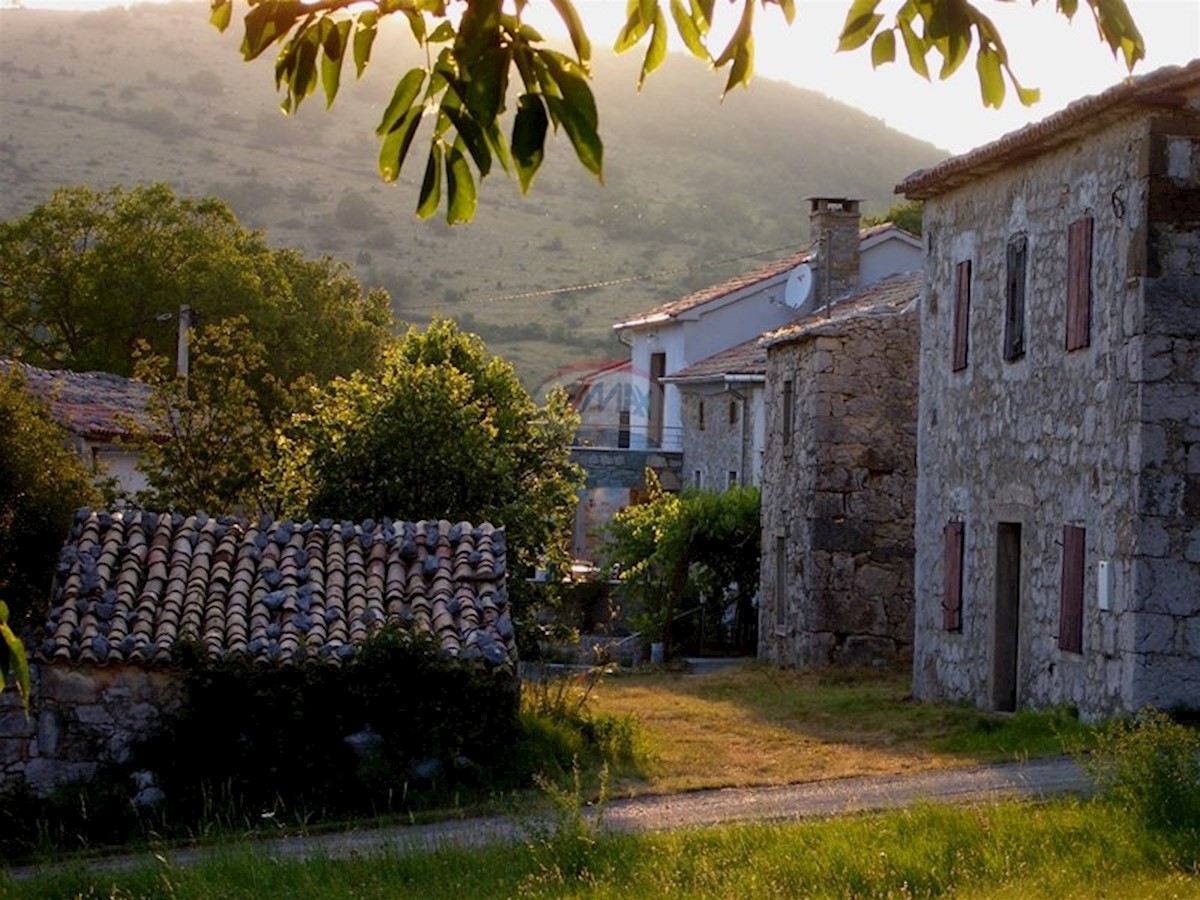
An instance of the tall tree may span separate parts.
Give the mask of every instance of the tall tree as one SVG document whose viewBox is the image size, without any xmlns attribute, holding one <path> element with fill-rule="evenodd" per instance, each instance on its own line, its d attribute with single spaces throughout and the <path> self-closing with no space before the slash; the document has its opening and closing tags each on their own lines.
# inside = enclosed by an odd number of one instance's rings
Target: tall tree
<svg viewBox="0 0 1200 900">
<path fill-rule="evenodd" d="M 164 184 L 98 192 L 86 187 L 64 188 L 22 218 L 0 224 L 0 354 L 15 355 L 37 365 L 130 374 L 134 347 L 143 339 L 156 354 L 172 355 L 176 339 L 175 315 L 181 304 L 190 304 L 200 322 L 209 324 L 233 316 L 244 316 L 268 350 L 267 365 L 285 383 L 309 372 L 323 379 L 373 365 L 390 335 L 391 318 L 387 295 L 381 291 L 364 291 L 345 265 L 329 258 L 310 260 L 293 251 L 270 249 L 261 234 L 244 229 L 221 200 L 179 198 Z"/>
<path fill-rule="evenodd" d="M 488 521 L 506 528 L 512 583 L 520 583 L 522 570 L 547 555 L 562 561 L 567 551 L 580 472 L 569 460 L 569 443 L 579 421 L 562 391 L 553 392 L 540 407 L 520 384 L 510 363 L 488 354 L 480 338 L 462 332 L 450 321 L 436 320 L 424 331 L 413 328 L 388 352 L 378 375 L 358 374 L 332 382 L 326 391 L 317 394 L 311 413 L 299 413 L 293 420 L 284 455 L 304 513 L 315 517 L 433 519 Z"/>
<path fill-rule="evenodd" d="M 590 83 L 591 42 L 571 0 L 551 0 L 572 40 L 572 54 L 550 49 L 540 34 L 521 19 L 526 3 L 505 4 L 498 0 L 419 0 L 408 4 L 377 0 L 324 0 L 315 4 L 289 0 L 249 0 L 241 52 L 249 60 L 280 44 L 275 70 L 276 83 L 285 90 L 284 110 L 292 111 L 320 85 L 330 105 L 338 92 L 343 65 L 350 58 L 359 77 L 368 63 L 381 18 L 400 13 L 429 63 L 402 75 L 376 129 L 382 141 L 378 166 L 385 180 L 397 179 L 423 122 L 429 123 L 427 155 L 416 210 L 421 217 L 435 214 L 444 198 L 448 222 L 469 221 L 477 205 L 477 183 L 495 166 L 517 174 L 522 190 L 528 190 L 541 164 L 549 128 L 565 132 L 581 164 L 599 178 L 603 172 L 603 153 L 598 114 Z M 939 59 L 938 76 L 944 80 L 962 67 L 973 47 L 983 103 L 1001 106 L 1009 82 L 1023 104 L 1035 103 L 1039 92 L 1021 85 L 1010 67 L 1003 36 L 982 10 L 982 0 L 904 0 L 887 25 L 878 0 L 852 0 L 839 42 L 841 51 L 868 46 L 875 67 L 894 61 L 900 43 L 912 70 L 929 79 L 931 52 Z M 753 70 L 755 14 L 775 6 L 790 24 L 796 13 L 796 0 L 731 0 L 736 24 L 717 23 L 715 0 L 629 0 L 626 21 L 614 47 L 619 53 L 646 44 L 639 84 L 665 60 L 670 24 L 692 54 L 719 69 L 728 68 L 726 91 L 750 82 Z M 1102 38 L 1130 69 L 1145 55 L 1143 41 L 1124 0 L 1083 0 Z M 230 25 L 234 0 L 211 0 L 211 21 L 223 31 Z M 501 118 L 508 106 L 510 79 L 519 85 L 510 135 L 501 132 Z M 1070 20 L 1078 10 L 1080 0 L 1057 0 L 1058 11 Z"/>
<path fill-rule="evenodd" d="M 293 397 L 303 396 L 306 384 L 286 386 L 269 372 L 265 347 L 252 335 L 247 320 L 239 315 L 195 332 L 188 377 L 178 377 L 172 360 L 141 347 L 135 366 L 135 376 L 152 386 L 146 419 L 126 423 L 140 451 L 139 468 L 146 474 L 150 489 L 139 499 L 151 508 L 245 514 L 266 510 L 277 512 L 281 503 L 275 477 L 276 431 L 289 413 Z"/>
</svg>

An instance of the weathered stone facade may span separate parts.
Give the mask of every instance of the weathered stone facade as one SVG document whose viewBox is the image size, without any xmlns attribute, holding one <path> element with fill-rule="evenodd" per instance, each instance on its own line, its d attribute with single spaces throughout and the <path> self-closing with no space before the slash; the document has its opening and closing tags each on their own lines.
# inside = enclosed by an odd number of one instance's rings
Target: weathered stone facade
<svg viewBox="0 0 1200 900">
<path fill-rule="evenodd" d="M 685 390 L 681 392 L 683 408 L 684 448 L 682 462 L 685 487 L 722 491 L 734 485 L 749 485 L 758 483 L 761 463 L 755 437 L 761 427 L 758 420 L 763 410 L 762 396 L 764 389 L 762 384 L 745 384 L 735 392 L 701 393 Z"/>
<path fill-rule="evenodd" d="M 1064 113 L 931 173 L 916 173 L 900 188 L 924 200 L 928 248 L 921 330 L 914 693 L 920 699 L 967 699 L 981 706 L 1003 708 L 1071 703 L 1088 719 L 1154 705 L 1200 707 L 1200 231 L 1200 69 L 1194 64 L 1170 81 L 1175 98 L 1193 112 L 1164 116 L 1159 72 L 1141 83 L 1155 88 L 1143 106 L 1136 87 L 1123 86 Z M 1091 222 L 1090 309 L 1086 346 L 1068 350 L 1068 229 L 1085 218 Z M 1022 353 L 1008 360 L 1004 349 L 1009 247 L 1016 238 L 1026 245 Z M 1063 638 L 1064 619 L 1077 615 L 1068 591 L 1067 529 L 1083 536 L 1081 640 Z M 965 368 L 952 366 L 956 284 L 964 260 L 970 265 Z M 962 533 L 957 560 L 945 536 L 950 525 Z M 960 584 L 958 622 L 943 608 Z"/>
<path fill-rule="evenodd" d="M 916 471 L 915 446 L 918 275 L 896 276 L 841 302 L 828 317 L 811 317 L 774 338 L 768 347 L 767 396 L 768 432 L 763 482 L 763 546 L 760 591 L 759 656 L 780 665 L 871 664 L 909 656 L 912 640 L 912 534 Z"/>
<path fill-rule="evenodd" d="M 14 692 L 0 693 L 0 790 L 24 781 L 35 794 L 45 795 L 58 786 L 92 778 L 101 763 L 128 764 L 135 743 L 150 736 L 162 717 L 176 709 L 181 701 L 180 678 L 170 670 L 149 670 L 133 666 L 87 666 L 36 663 L 32 665 L 33 702 L 27 719 Z"/>
</svg>

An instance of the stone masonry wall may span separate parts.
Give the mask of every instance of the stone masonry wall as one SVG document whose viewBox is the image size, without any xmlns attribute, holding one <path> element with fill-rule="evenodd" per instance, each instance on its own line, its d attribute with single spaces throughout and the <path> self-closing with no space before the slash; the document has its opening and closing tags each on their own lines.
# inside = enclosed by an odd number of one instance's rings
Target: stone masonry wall
<svg viewBox="0 0 1200 900">
<path fill-rule="evenodd" d="M 913 305 L 902 313 L 862 315 L 768 350 L 768 404 L 770 424 L 763 488 L 763 558 L 761 588 L 759 655 L 780 665 L 873 664 L 909 656 L 912 642 L 912 538 L 916 469 L 915 449 L 917 316 Z M 796 398 L 791 446 L 782 442 L 782 383 L 791 378 Z"/>
<path fill-rule="evenodd" d="M 1200 122 L 1157 120 L 1151 126 L 1147 199 L 1148 211 L 1143 333 L 1132 375 L 1141 391 L 1137 553 L 1134 563 L 1131 607 L 1137 611 L 1130 705 L 1136 707 L 1148 703 L 1161 707 L 1200 707 Z"/>
<path fill-rule="evenodd" d="M 723 491 L 729 486 L 729 472 L 736 472 L 737 484 L 751 484 L 753 477 L 754 404 L 746 402 L 732 392 L 705 394 L 682 391 L 683 425 L 683 448 L 682 475 L 684 487 L 698 487 L 708 490 Z M 762 390 L 761 386 L 747 384 L 739 387 L 739 393 L 747 397 L 754 391 Z M 704 429 L 700 428 L 700 403 L 704 403 Z M 736 421 L 730 422 L 730 404 L 736 409 Z M 700 473 L 700 484 L 696 485 L 695 476 L 697 469 Z"/>
<path fill-rule="evenodd" d="M 165 713 L 177 708 L 181 698 L 178 678 L 170 672 L 150 671 L 128 666 L 98 667 L 33 664 L 33 697 L 29 718 L 24 715 L 13 691 L 0 694 L 0 791 L 25 781 L 33 792 L 44 796 L 60 785 L 92 778 L 101 762 L 126 763 L 136 742 L 149 735 Z"/>
<path fill-rule="evenodd" d="M 1074 705 L 1090 719 L 1132 709 L 1178 682 L 1195 697 L 1194 611 L 1200 587 L 1194 561 L 1180 565 L 1190 543 L 1189 500 L 1197 421 L 1194 323 L 1179 332 L 1179 322 L 1155 324 L 1157 315 L 1194 316 L 1194 281 L 1178 301 L 1179 281 L 1157 287 L 1147 281 L 1147 232 L 1153 232 L 1150 117 L 1132 112 L 1126 120 L 926 202 L 926 299 L 922 306 L 921 405 L 919 418 L 914 693 L 920 699 L 953 698 L 991 705 L 1002 638 L 996 627 L 998 529 L 1020 526 L 1016 699 L 1018 706 Z M 1067 226 L 1085 215 L 1093 218 L 1090 345 L 1065 351 Z M 1082 653 L 1058 646 L 1065 524 L 1085 528 Z M 1007 244 L 1019 234 L 1028 241 L 1024 352 L 1021 358 L 1006 362 L 1002 355 Z M 951 520 L 964 523 L 962 630 L 954 633 L 943 628 L 944 564 L 943 528 Z M 955 373 L 951 365 L 955 266 L 966 259 L 972 262 L 967 369 Z M 1151 261 L 1193 245 L 1194 237 L 1178 234 L 1175 248 L 1149 255 Z M 1110 590 L 1100 591 L 1101 562 L 1111 571 Z M 1141 518 L 1156 510 L 1164 521 Z M 1190 160 L 1193 149 L 1174 150 Z M 1171 612 L 1151 608 L 1168 602 Z"/>
</svg>

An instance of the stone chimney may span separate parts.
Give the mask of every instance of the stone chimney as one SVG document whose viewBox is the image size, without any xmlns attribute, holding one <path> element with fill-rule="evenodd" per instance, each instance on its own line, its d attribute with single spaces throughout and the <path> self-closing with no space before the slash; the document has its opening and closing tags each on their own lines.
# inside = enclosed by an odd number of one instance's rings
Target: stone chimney
<svg viewBox="0 0 1200 900">
<path fill-rule="evenodd" d="M 810 237 L 814 248 L 813 267 L 815 278 L 813 297 L 814 306 L 824 305 L 857 287 L 859 282 L 859 257 L 860 201 L 855 199 L 823 197 L 810 197 Z"/>
</svg>

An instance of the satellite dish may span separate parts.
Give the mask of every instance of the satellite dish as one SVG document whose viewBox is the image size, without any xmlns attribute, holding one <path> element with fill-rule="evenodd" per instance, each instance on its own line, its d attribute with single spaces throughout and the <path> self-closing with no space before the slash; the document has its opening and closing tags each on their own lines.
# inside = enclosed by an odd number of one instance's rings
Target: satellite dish
<svg viewBox="0 0 1200 900">
<path fill-rule="evenodd" d="M 784 292 L 784 304 L 793 309 L 799 309 L 807 302 L 813 293 L 814 283 L 813 271 L 808 263 L 802 263 L 790 272 L 787 279 Z"/>
</svg>

